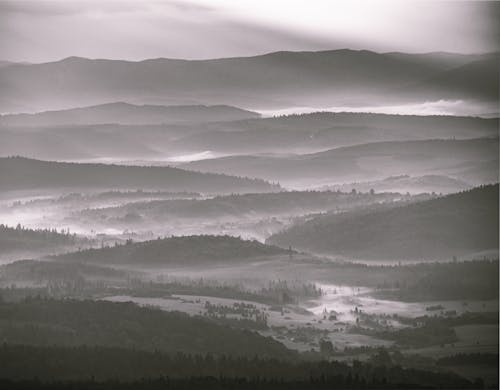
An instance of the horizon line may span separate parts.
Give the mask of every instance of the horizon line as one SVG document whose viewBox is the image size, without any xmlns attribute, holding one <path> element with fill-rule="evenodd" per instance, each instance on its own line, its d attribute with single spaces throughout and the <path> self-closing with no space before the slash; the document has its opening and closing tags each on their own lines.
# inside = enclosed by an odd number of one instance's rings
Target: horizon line
<svg viewBox="0 0 500 390">
<path fill-rule="evenodd" d="M 0 59 L 0 63 L 3 62 L 7 63 L 6 66 L 15 65 L 40 65 L 61 62 L 73 59 L 79 59 L 93 61 L 116 61 L 136 63 L 159 60 L 165 60 L 189 62 L 199 62 L 225 60 L 247 58 L 255 58 L 284 53 L 292 53 L 297 54 L 306 53 L 310 54 L 315 53 L 342 52 L 341 51 L 361 53 L 364 52 L 380 55 L 392 55 L 401 54 L 413 56 L 432 55 L 446 55 L 469 56 L 480 56 L 500 54 L 500 51 L 475 52 L 471 53 L 442 51 L 416 52 L 393 51 L 383 52 L 378 52 L 374 50 L 366 49 L 353 49 L 345 47 L 343 48 L 319 50 L 277 50 L 253 55 L 243 56 L 214 57 L 206 58 L 191 58 L 193 59 L 174 57 L 154 57 L 139 59 L 107 58 L 97 57 L 88 57 L 73 55 L 57 59 L 39 62 L 21 61 Z"/>
</svg>

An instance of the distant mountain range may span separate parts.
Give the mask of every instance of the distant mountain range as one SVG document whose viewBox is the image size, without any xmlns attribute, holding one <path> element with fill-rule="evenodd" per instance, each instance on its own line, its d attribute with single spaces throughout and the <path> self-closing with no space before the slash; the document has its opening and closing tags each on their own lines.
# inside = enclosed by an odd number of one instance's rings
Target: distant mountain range
<svg viewBox="0 0 500 390">
<path fill-rule="evenodd" d="M 461 99 L 498 100 L 498 68 L 498 54 L 472 56 L 445 53 L 417 54 L 388 53 L 382 54 L 364 50 L 359 51 L 344 49 L 318 52 L 278 52 L 252 57 L 205 60 L 152 59 L 138 62 L 72 57 L 60 61 L 40 64 L 12 64 L 0 67 L 0 112 L 29 112 L 91 105 L 114 101 L 125 101 L 133 103 L 176 104 L 233 104 L 244 107 L 285 107 L 305 105 L 343 104 L 411 100 L 424 101 L 431 97 L 435 99 Z M 473 83 L 475 79 L 489 82 Z"/>
<path fill-rule="evenodd" d="M 19 157 L 0 158 L 0 175 L 1 191 L 17 190 L 82 188 L 91 189 L 160 189 L 172 191 L 189 191 L 219 193 L 274 191 L 277 187 L 262 180 L 232 177 L 230 176 L 198 173 L 170 167 L 144 167 L 116 165 L 66 163 L 36 160 Z"/>
<path fill-rule="evenodd" d="M 328 214 L 296 225 L 267 239 L 267 243 L 320 253 L 367 260 L 400 260 L 411 259 L 415 260 L 446 259 L 451 260 L 453 256 L 465 256 L 484 251 L 495 251 L 498 257 L 499 235 L 499 208 L 498 204 L 499 188 L 498 184 L 476 188 L 468 191 L 404 206 L 382 206 L 378 209 L 370 209 L 337 214 Z"/>
<path fill-rule="evenodd" d="M 257 113 L 229 106 L 204 106 L 200 105 L 186 106 L 135 105 L 122 102 L 105 104 L 57 111 L 49 111 L 33 114 L 0 115 L 0 126 L 35 126 L 39 127 L 48 126 L 75 125 L 110 124 L 137 125 L 144 125 L 185 122 L 228 121 L 257 118 L 261 116 Z"/>
</svg>

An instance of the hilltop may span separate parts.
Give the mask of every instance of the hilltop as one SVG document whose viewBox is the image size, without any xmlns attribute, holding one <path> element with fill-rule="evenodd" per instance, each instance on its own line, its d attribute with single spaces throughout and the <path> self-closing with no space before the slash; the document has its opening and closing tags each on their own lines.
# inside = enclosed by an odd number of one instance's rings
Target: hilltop
<svg viewBox="0 0 500 390">
<path fill-rule="evenodd" d="M 124 245 L 85 250 L 62 255 L 55 257 L 60 261 L 68 261 L 89 262 L 103 265 L 116 264 L 125 264 L 142 266 L 201 265 L 209 263 L 246 261 L 252 258 L 288 254 L 289 251 L 275 246 L 262 244 L 257 241 L 246 241 L 238 238 L 227 236 L 208 236 L 191 236 L 173 237 L 135 243 L 130 242 Z"/>
</svg>

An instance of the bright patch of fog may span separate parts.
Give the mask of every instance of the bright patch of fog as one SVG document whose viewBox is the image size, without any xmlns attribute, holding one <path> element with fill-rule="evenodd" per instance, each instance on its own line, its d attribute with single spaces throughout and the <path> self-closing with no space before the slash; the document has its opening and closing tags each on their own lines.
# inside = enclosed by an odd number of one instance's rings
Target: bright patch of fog
<svg viewBox="0 0 500 390">
<path fill-rule="evenodd" d="M 374 290 L 363 287 L 358 287 L 317 284 L 323 290 L 324 294 L 316 303 L 317 304 L 308 310 L 317 315 L 327 312 L 335 312 L 342 321 L 350 322 L 354 322 L 356 318 L 354 311 L 356 308 L 368 314 L 386 314 L 390 315 L 395 314 L 414 317 L 425 314 L 425 306 L 421 303 L 408 303 L 397 301 L 391 301 L 375 299 L 367 295 Z"/>
<path fill-rule="evenodd" d="M 216 154 L 210 151 L 204 151 L 202 152 L 184 155 L 175 156 L 167 159 L 167 161 L 176 162 L 188 162 L 201 160 L 206 159 L 216 158 Z"/>
<path fill-rule="evenodd" d="M 229 156 L 231 154 L 218 153 L 208 150 L 204 151 L 187 154 L 176 154 L 158 158 L 156 157 L 152 159 L 151 156 L 145 156 L 142 158 L 130 160 L 131 159 L 125 159 L 121 157 L 102 157 L 78 159 L 63 159 L 57 161 L 66 162 L 91 163 L 110 164 L 115 164 L 135 166 L 163 166 L 174 165 L 177 163 L 185 163 L 207 159 L 211 159 Z"/>
<path fill-rule="evenodd" d="M 392 105 L 370 106 L 334 106 L 312 107 L 302 106 L 271 110 L 261 110 L 257 112 L 266 117 L 297 114 L 304 114 L 316 112 L 356 112 L 386 114 L 403 115 L 444 115 L 467 116 L 479 116 L 490 117 L 498 113 L 498 107 L 494 104 L 460 100 L 439 100 L 435 101 L 427 101 L 420 103 L 412 103 Z"/>
<path fill-rule="evenodd" d="M 455 311 L 459 314 L 469 311 L 476 312 L 481 312 L 494 311 L 498 305 L 498 300 L 484 301 L 467 301 L 465 305 L 464 302 L 458 301 L 409 302 L 395 301 L 380 299 L 370 296 L 375 290 L 364 287 L 344 286 L 316 283 L 317 286 L 322 289 L 324 295 L 319 299 L 313 302 L 313 306 L 307 309 L 316 315 L 319 315 L 325 312 L 335 312 L 342 321 L 350 322 L 354 322 L 356 317 L 353 310 L 357 309 L 368 314 L 379 315 L 391 315 L 395 314 L 400 316 L 413 318 L 421 316 L 428 315 L 433 313 L 425 309 L 431 306 L 442 305 L 442 311 Z"/>
</svg>

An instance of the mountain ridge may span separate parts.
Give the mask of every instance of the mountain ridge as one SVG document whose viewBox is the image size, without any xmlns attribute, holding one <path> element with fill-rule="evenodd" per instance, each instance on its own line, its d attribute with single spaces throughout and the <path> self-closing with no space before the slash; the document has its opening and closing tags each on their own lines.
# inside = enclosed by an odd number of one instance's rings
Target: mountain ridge
<svg viewBox="0 0 500 390">
<path fill-rule="evenodd" d="M 326 102 L 369 102 L 407 99 L 406 94 L 396 93 L 398 88 L 420 82 L 450 68 L 422 57 L 411 57 L 402 59 L 397 56 L 362 50 L 342 50 L 310 52 L 275 52 L 252 57 L 238 57 L 202 60 L 153 59 L 136 62 L 100 59 L 95 60 L 70 57 L 60 61 L 27 65 L 13 65 L 0 68 L 0 111 L 20 111 L 24 107 L 31 111 L 65 108 L 102 103 L 114 100 L 133 100 L 140 103 L 171 104 L 208 104 L 212 102 L 249 107 L 315 105 Z M 449 95 L 446 89 L 441 89 L 438 96 L 445 98 Z M 465 89 L 463 99 L 469 98 Z M 418 98 L 425 100 L 425 94 Z"/>
<path fill-rule="evenodd" d="M 374 54 L 391 56 L 394 55 L 399 56 L 399 55 L 420 57 L 431 56 L 473 58 L 472 60 L 486 56 L 499 55 L 500 52 L 494 51 L 490 51 L 482 53 L 465 53 L 442 51 L 421 52 L 409 53 L 397 51 L 383 52 L 379 52 L 374 50 L 362 49 L 339 48 L 337 49 L 315 50 L 280 50 L 245 56 L 238 56 L 220 57 L 196 59 L 189 59 L 173 57 L 163 57 L 145 58 L 140 60 L 103 58 L 94 58 L 78 56 L 70 56 L 58 59 L 36 63 L 24 63 L 27 64 L 48 64 L 57 62 L 81 60 L 98 61 L 119 61 L 135 63 L 139 63 L 158 60 L 180 61 L 191 62 L 213 61 L 246 58 L 256 58 L 275 55 L 280 55 L 284 53 L 300 54 L 323 53 L 333 54 L 334 53 L 357 53 L 362 52 Z M 23 63 L 15 61 L 5 61 L 11 63 Z"/>
</svg>

